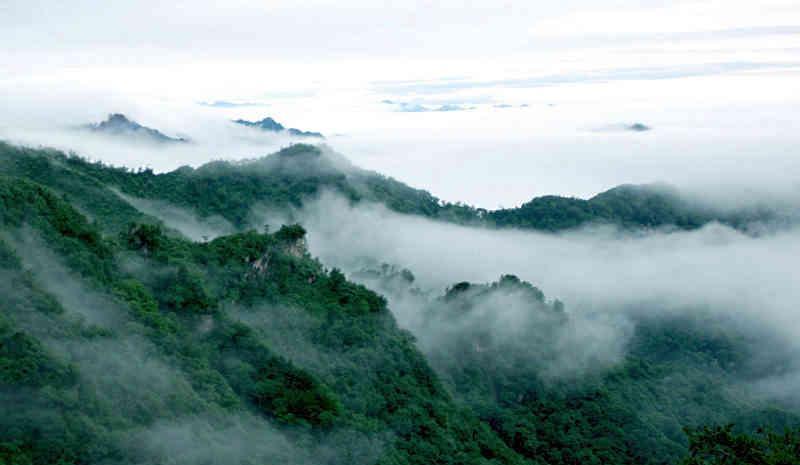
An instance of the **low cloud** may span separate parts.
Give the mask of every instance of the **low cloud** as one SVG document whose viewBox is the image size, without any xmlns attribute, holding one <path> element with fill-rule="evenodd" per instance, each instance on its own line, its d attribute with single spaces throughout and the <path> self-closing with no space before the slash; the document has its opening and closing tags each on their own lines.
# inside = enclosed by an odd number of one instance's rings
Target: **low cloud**
<svg viewBox="0 0 800 465">
<path fill-rule="evenodd" d="M 255 107 L 259 107 L 268 106 L 268 104 L 255 102 L 235 102 L 220 100 L 215 101 L 198 102 L 198 105 L 215 108 L 222 108 L 227 109 L 232 108 Z"/>
<path fill-rule="evenodd" d="M 382 103 L 392 105 L 396 112 L 416 113 L 427 112 L 445 112 L 462 111 L 475 109 L 475 107 L 457 103 L 445 103 L 436 105 L 436 104 L 413 102 L 407 102 L 388 100 L 383 100 Z"/>
<path fill-rule="evenodd" d="M 755 237 L 713 222 L 696 231 L 656 231 L 629 233 L 606 227 L 595 227 L 558 235 L 514 230 L 495 230 L 464 227 L 391 212 L 379 205 L 353 205 L 333 195 L 323 195 L 297 216 L 308 230 L 310 250 L 329 266 L 339 266 L 355 276 L 366 264 L 386 262 L 410 269 L 417 278 L 413 285 L 420 289 L 421 296 L 384 289 L 400 325 L 418 333 L 423 348 L 440 340 L 441 331 L 428 338 L 424 312 L 431 299 L 456 282 L 489 283 L 504 274 L 513 274 L 541 288 L 548 297 L 563 300 L 571 322 L 556 344 L 582 364 L 596 356 L 611 363 L 618 359 L 637 319 L 652 317 L 681 317 L 701 312 L 729 322 L 739 329 L 761 336 L 768 334 L 792 353 L 800 336 L 800 326 L 795 324 L 800 293 L 795 283 L 795 258 L 800 252 L 800 230 L 793 228 Z M 521 313 L 506 302 L 493 305 L 487 303 L 481 311 L 495 316 L 497 335 L 507 334 Z M 478 312 L 474 319 L 491 321 Z"/>
<path fill-rule="evenodd" d="M 162 201 L 139 198 L 123 194 L 117 190 L 113 190 L 116 194 L 141 212 L 159 219 L 168 227 L 176 230 L 193 241 L 207 241 L 223 235 L 232 234 L 236 230 L 230 223 L 220 216 L 210 216 L 202 219 L 193 212 Z"/>
<path fill-rule="evenodd" d="M 189 416 L 176 421 L 159 421 L 149 428 L 129 435 L 124 447 L 137 463 L 169 463 L 177 465 L 199 465 L 209 463 L 228 465 L 258 463 L 294 465 L 341 465 L 374 463 L 380 456 L 382 449 L 380 442 L 368 439 L 366 435 L 352 431 L 340 430 L 314 437 L 299 431 L 281 431 L 260 418 L 244 413 L 240 413 L 224 417 L 202 416 Z"/>
</svg>

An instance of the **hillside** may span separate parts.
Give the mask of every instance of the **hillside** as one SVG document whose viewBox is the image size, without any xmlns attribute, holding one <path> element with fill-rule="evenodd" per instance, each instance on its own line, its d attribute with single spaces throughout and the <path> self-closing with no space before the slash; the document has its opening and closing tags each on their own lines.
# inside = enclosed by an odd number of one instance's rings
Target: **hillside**
<svg viewBox="0 0 800 465">
<path fill-rule="evenodd" d="M 486 210 L 458 203 L 443 202 L 425 190 L 413 188 L 392 178 L 356 167 L 340 155 L 326 148 L 303 144 L 295 144 L 274 154 L 243 162 L 212 162 L 196 168 L 184 167 L 171 172 L 157 174 L 148 169 L 135 171 L 111 167 L 55 152 L 27 150 L 0 144 L 6 172 L 27 176 L 58 189 L 62 176 L 84 176 L 134 197 L 162 200 L 189 209 L 204 218 L 214 216 L 223 218 L 237 228 L 253 226 L 253 209 L 259 207 L 287 210 L 300 207 L 308 200 L 324 191 L 332 191 L 354 202 L 364 201 L 380 203 L 394 211 L 462 224 L 479 226 L 530 229 L 551 232 L 563 231 L 591 224 L 609 224 L 628 229 L 668 227 L 695 229 L 715 220 L 745 230 L 749 224 L 794 221 L 794 217 L 770 206 L 724 211 L 716 211 L 689 203 L 676 189 L 662 185 L 627 185 L 616 187 L 587 200 L 556 196 L 538 197 L 514 209 Z"/>
<path fill-rule="evenodd" d="M 235 433 L 281 437 L 291 446 L 289 451 L 266 448 L 256 441 L 240 452 L 250 460 L 273 462 L 276 453 L 298 455 L 307 445 L 330 442 L 331 463 L 355 463 L 345 457 L 388 463 L 432 463 L 436 456 L 452 456 L 452 463 L 470 463 L 487 456 L 514 463 L 514 454 L 483 424 L 452 401 L 413 344 L 412 337 L 396 328 L 383 298 L 346 280 L 338 270 L 327 270 L 304 253 L 301 227 L 285 227 L 273 234 L 246 232 L 200 244 L 165 235 L 158 225 L 132 224 L 121 236 L 108 236 L 58 196 L 27 180 L 1 178 L 3 285 L 0 366 L 3 412 L 0 454 L 15 463 L 170 462 L 175 451 L 161 449 L 155 440 L 160 429 L 196 428 L 213 442 L 194 444 L 215 455 Z M 279 324 L 295 330 L 290 341 L 280 341 Z M 379 366 L 381 371 L 364 370 L 363 366 Z M 294 362 L 286 357 L 303 352 Z"/>
<path fill-rule="evenodd" d="M 324 149 L 299 144 L 260 159 L 239 163 L 217 162 L 162 174 L 113 168 L 57 152 L 0 145 L 0 407 L 0 463 L 26 464 L 143 463 L 270 463 L 491 464 L 676 463 L 689 452 L 714 454 L 716 441 L 742 441 L 755 448 L 779 449 L 770 442 L 749 442 L 740 435 L 764 426 L 781 429 L 800 425 L 800 409 L 752 395 L 745 383 L 791 370 L 791 353 L 777 341 L 765 341 L 699 307 L 685 313 L 643 312 L 608 354 L 580 348 L 595 336 L 579 332 L 584 322 L 564 304 L 519 277 L 506 275 L 491 283 L 460 282 L 436 292 L 415 288 L 414 272 L 386 265 L 349 277 L 310 256 L 303 226 L 289 223 L 273 231 L 253 228 L 252 209 L 265 204 L 278 208 L 298 207 L 323 190 L 332 190 L 355 202 L 372 201 L 397 212 L 487 227 L 510 225 L 555 231 L 601 220 L 627 228 L 669 225 L 691 229 L 717 218 L 684 216 L 687 207 L 669 193 L 625 185 L 589 200 L 540 198 L 506 216 L 442 202 L 426 192 L 354 166 Z M 224 217 L 235 229 L 204 241 L 192 241 L 140 207 L 143 199 L 196 212 L 201 218 Z M 399 328 L 386 296 L 400 296 L 415 304 L 422 318 L 413 328 Z M 736 423 L 736 430 L 702 430 L 687 437 L 682 429 Z M 496 317 L 500 308 L 515 310 L 511 332 Z M 773 355 L 753 364 L 756 345 Z"/>
</svg>

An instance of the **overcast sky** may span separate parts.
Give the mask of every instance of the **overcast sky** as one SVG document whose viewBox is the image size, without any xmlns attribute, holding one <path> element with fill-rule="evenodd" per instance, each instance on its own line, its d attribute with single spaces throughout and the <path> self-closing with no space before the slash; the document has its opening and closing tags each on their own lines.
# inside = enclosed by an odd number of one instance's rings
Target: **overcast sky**
<svg viewBox="0 0 800 465">
<path fill-rule="evenodd" d="M 374 2 L 344 1 L 267 2 L 245 1 L 210 2 L 0 0 L 0 96 L 5 110 L 0 117 L 0 137 L 69 148 L 113 163 L 169 169 L 185 163 L 198 164 L 213 158 L 251 156 L 283 141 L 257 147 L 231 144 L 210 127 L 236 117 L 259 118 L 270 115 L 287 125 L 327 133 L 329 144 L 362 166 L 382 171 L 449 200 L 460 200 L 486 207 L 511 206 L 545 193 L 587 196 L 621 183 L 662 181 L 690 185 L 713 184 L 784 190 L 797 189 L 800 87 L 800 2 L 786 0 L 657 2 L 653 1 L 469 2 L 443 1 Z M 40 130 L 95 121 L 112 111 L 123 111 L 168 133 L 185 133 L 201 142 L 193 152 L 147 154 L 102 148 L 82 140 L 59 138 Z M 197 103 L 217 101 L 251 104 L 232 108 L 203 107 Z M 625 131 L 624 126 L 640 121 L 654 129 L 644 134 Z"/>
</svg>

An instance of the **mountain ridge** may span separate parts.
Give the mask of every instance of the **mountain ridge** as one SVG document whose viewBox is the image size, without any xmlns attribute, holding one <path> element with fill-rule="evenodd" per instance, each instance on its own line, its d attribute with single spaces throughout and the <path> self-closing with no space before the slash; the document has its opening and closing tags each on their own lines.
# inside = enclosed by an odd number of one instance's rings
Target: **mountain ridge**
<svg viewBox="0 0 800 465">
<path fill-rule="evenodd" d="M 305 131 L 294 128 L 286 128 L 271 117 L 266 117 L 258 121 L 250 121 L 242 119 L 237 119 L 233 121 L 234 123 L 248 127 L 271 132 L 285 132 L 290 135 L 298 137 L 317 138 L 324 139 L 324 136 L 320 132 Z"/>
<path fill-rule="evenodd" d="M 82 127 L 94 133 L 116 137 L 124 137 L 158 143 L 186 143 L 190 141 L 182 137 L 170 137 L 158 130 L 144 126 L 128 118 L 124 114 L 118 113 L 110 113 L 106 120 L 96 123 L 86 125 Z"/>
<path fill-rule="evenodd" d="M 721 438 L 697 433 L 687 438 L 680 429 L 736 422 L 745 433 L 766 425 L 779 429 L 800 425 L 800 411 L 747 396 L 740 383 L 751 375 L 747 365 L 753 337 L 697 308 L 681 316 L 641 318 L 622 358 L 611 366 L 576 377 L 553 377 L 552 369 L 562 366 L 559 340 L 573 330 L 574 312 L 530 283 L 508 274 L 491 283 L 460 282 L 429 296 L 414 289 L 414 273 L 389 266 L 364 274 L 371 282 L 367 288 L 310 256 L 304 245 L 305 228 L 288 224 L 272 232 L 251 229 L 243 209 L 270 197 L 278 205 L 300 204 L 324 187 L 337 189 L 355 201 L 379 201 L 394 210 L 442 219 L 440 201 L 428 193 L 342 163 L 319 147 L 293 146 L 270 156 L 238 164 L 222 162 L 160 174 L 112 168 L 58 152 L 0 145 L 0 337 L 0 404 L 9 414 L 0 420 L 0 460 L 23 464 L 138 463 L 197 463 L 189 453 L 162 440 L 163 431 L 177 431 L 205 459 L 231 457 L 231 442 L 243 451 L 234 462 L 429 464 L 674 464 L 690 451 Z M 115 189 L 214 214 L 243 215 L 240 231 L 201 241 L 190 241 L 114 193 Z M 419 299 L 423 332 L 415 334 L 397 326 L 387 299 L 376 291 L 389 287 Z M 512 335 L 496 331 L 497 311 L 508 307 L 519 311 Z M 637 187 L 624 187 L 601 196 L 602 202 L 637 200 Z M 778 355 L 762 376 L 787 366 Z M 657 204 L 645 195 L 639 209 Z M 446 335 L 444 344 L 429 344 Z"/>
<path fill-rule="evenodd" d="M 547 232 L 560 232 L 595 224 L 607 224 L 626 229 L 676 228 L 689 230 L 698 228 L 711 222 L 719 222 L 744 231 L 753 223 L 778 224 L 797 221 L 796 215 L 767 205 L 723 211 L 700 206 L 690 201 L 674 188 L 663 184 L 618 186 L 587 199 L 557 196 L 541 196 L 514 208 L 489 210 L 458 203 L 444 202 L 423 189 L 414 188 L 392 178 L 354 166 L 344 157 L 324 146 L 320 147 L 306 144 L 294 144 L 273 154 L 258 158 L 234 162 L 218 161 L 207 163 L 197 168 L 183 167 L 170 172 L 156 174 L 149 170 L 137 171 L 90 163 L 79 158 L 54 155 L 72 168 L 106 183 L 114 184 L 126 194 L 144 198 L 157 197 L 194 210 L 199 216 L 220 215 L 237 227 L 246 227 L 251 209 L 261 201 L 280 208 L 303 206 L 304 201 L 328 188 L 352 201 L 369 201 L 379 203 L 399 213 L 412 214 L 460 224 L 491 227 L 529 229 Z M 237 200 L 233 203 L 227 194 L 237 191 Z M 226 179 L 225 183 L 211 182 L 215 179 Z"/>
</svg>

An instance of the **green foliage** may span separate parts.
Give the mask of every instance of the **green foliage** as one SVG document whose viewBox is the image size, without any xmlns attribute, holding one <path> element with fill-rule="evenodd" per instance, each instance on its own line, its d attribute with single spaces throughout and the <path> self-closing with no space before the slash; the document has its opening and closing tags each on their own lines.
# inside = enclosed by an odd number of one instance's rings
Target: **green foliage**
<svg viewBox="0 0 800 465">
<path fill-rule="evenodd" d="M 750 373 L 746 363 L 755 340 L 745 338 L 741 331 L 696 311 L 693 317 L 641 318 L 635 322 L 635 331 L 626 347 L 624 359 L 605 369 L 593 370 L 591 363 L 576 374 L 567 367 L 578 362 L 580 348 L 562 347 L 563 337 L 576 329 L 570 323 L 570 315 L 559 301 L 547 302 L 539 289 L 508 274 L 493 284 L 457 283 L 430 304 L 420 333 L 435 335 L 435 344 L 425 343 L 427 356 L 457 400 L 468 406 L 513 450 L 526 460 L 555 464 L 590 463 L 639 464 L 675 463 L 685 453 L 687 446 L 682 427 L 745 419 L 751 424 L 798 424 L 800 417 L 785 411 L 781 419 L 749 402 L 748 395 L 735 388 Z M 500 312 L 514 322 L 513 329 L 496 327 Z"/>
<path fill-rule="evenodd" d="M 306 233 L 305 229 L 299 224 L 295 224 L 293 225 L 286 225 L 282 226 L 275 236 L 278 240 L 288 242 L 293 242 L 304 238 Z"/>
<path fill-rule="evenodd" d="M 206 288 L 202 277 L 185 266 L 180 266 L 176 272 L 170 274 L 159 282 L 155 290 L 161 305 L 172 311 L 202 313 L 209 312 L 216 304 Z"/>
<path fill-rule="evenodd" d="M 734 432 L 732 424 L 725 426 L 705 427 L 698 429 L 689 429 L 685 432 L 689 438 L 689 455 L 681 461 L 681 465 L 788 465 L 800 463 L 800 430 L 788 430 L 781 434 L 770 431 L 759 430 L 755 435 Z"/>
<path fill-rule="evenodd" d="M 161 227 L 157 225 L 141 224 L 131 223 L 125 236 L 127 240 L 128 247 L 135 250 L 145 250 L 146 252 L 157 251 L 161 244 L 164 234 Z"/>
<path fill-rule="evenodd" d="M 103 236 L 99 224 L 88 224 L 80 213 L 39 185 L 8 179 L 11 195 L 4 198 L 10 207 L 20 207 L 18 201 L 41 208 L 8 209 L 4 228 L 12 233 L 22 227 L 32 228 L 28 234 L 39 235 L 90 288 L 107 294 L 126 310 L 131 321 L 124 330 L 148 339 L 158 351 L 157 357 L 179 370 L 191 384 L 162 403 L 148 394 L 148 402 L 131 404 L 119 412 L 83 388 L 80 362 L 70 369 L 53 363 L 37 340 L 11 331 L 3 339 L 4 375 L 12 386 L 43 390 L 58 382 L 60 387 L 48 395 L 61 405 L 50 410 L 66 420 L 40 440 L 33 434 L 41 420 L 29 414 L 45 401 L 29 401 L 18 413 L 27 417 L 26 426 L 4 430 L 0 437 L 4 453 L 12 460 L 35 463 L 127 460 L 115 441 L 115 435 L 141 427 L 157 418 L 171 418 L 184 412 L 253 409 L 278 424 L 295 425 L 322 431 L 343 426 L 359 430 L 397 434 L 384 456 L 385 463 L 478 463 L 489 459 L 506 463 L 516 462 L 514 454 L 470 413 L 459 409 L 436 380 L 436 376 L 413 346 L 413 340 L 396 328 L 383 297 L 347 280 L 339 270 L 327 270 L 294 247 L 305 234 L 301 226 L 287 226 L 273 235 L 249 231 L 197 244 L 167 234 L 160 227 L 136 222 L 117 235 Z M 260 334 L 227 316 L 221 303 L 299 308 L 318 322 L 308 341 L 323 351 L 341 354 L 344 366 L 332 372 L 322 369 L 308 370 L 273 352 Z M 80 328 L 62 334 L 76 343 L 90 337 L 118 339 L 117 331 L 93 332 Z M 19 265 L 12 248 L 4 242 L 2 260 L 12 268 Z M 25 281 L 23 272 L 16 271 L 31 293 L 17 296 L 23 300 L 37 294 L 35 279 Z M 383 369 L 365 376 L 362 364 L 366 357 Z M 59 316 L 50 325 L 68 325 Z M 120 265 L 131 261 L 142 263 L 133 267 Z M 73 400 L 75 390 L 82 393 L 79 401 Z"/>
<path fill-rule="evenodd" d="M 546 196 L 536 198 L 518 208 L 497 210 L 489 213 L 487 217 L 498 226 L 505 227 L 509 226 L 554 231 L 576 228 L 589 223 L 598 223 L 618 225 L 626 228 L 672 226 L 687 229 L 697 228 L 715 219 L 730 223 L 731 219 L 717 216 L 691 205 L 680 197 L 676 191 L 666 186 L 655 185 L 645 186 L 624 185 L 612 189 L 587 200 L 554 196 Z"/>
<path fill-rule="evenodd" d="M 75 374 L 73 368 L 53 358 L 42 346 L 38 340 L 23 332 L 14 330 L 9 323 L 0 314 L 0 386 L 17 385 L 33 386 L 38 387 L 50 384 L 59 385 L 69 385 L 75 383 Z"/>
<path fill-rule="evenodd" d="M 415 189 L 391 178 L 355 167 L 338 155 L 311 145 L 295 144 L 267 157 L 240 163 L 212 162 L 198 168 L 183 167 L 170 173 L 156 174 L 148 169 L 134 171 L 111 167 L 55 152 L 41 152 L 0 144 L 0 155 L 6 155 L 7 172 L 28 178 L 75 197 L 83 209 L 91 212 L 107 226 L 121 232 L 130 221 L 142 222 L 146 217 L 119 198 L 109 186 L 131 196 L 153 199 L 192 209 L 201 217 L 219 215 L 241 229 L 250 227 L 252 209 L 257 206 L 285 209 L 302 206 L 305 201 L 324 191 L 333 191 L 352 201 L 369 201 L 381 203 L 399 213 L 414 214 L 456 223 L 497 227 L 527 228 L 555 232 L 595 223 L 616 225 L 625 228 L 675 227 L 692 230 L 714 220 L 743 228 L 753 221 L 774 221 L 781 218 L 775 210 L 763 207 L 724 213 L 710 211 L 691 204 L 670 187 L 661 185 L 625 185 L 616 187 L 587 200 L 555 196 L 537 197 L 519 207 L 489 211 L 458 203 L 444 202 L 424 190 Z"/>
<path fill-rule="evenodd" d="M 272 355 L 251 329 L 237 322 L 225 328 L 216 336 L 222 365 L 221 369 L 228 379 L 232 380 L 234 388 L 253 402 L 260 410 L 282 422 L 290 424 L 302 423 L 317 426 L 330 426 L 341 412 L 340 405 L 334 394 L 311 375 L 279 357 Z"/>
<path fill-rule="evenodd" d="M 578 377 L 553 378 L 542 374 L 557 358 L 558 336 L 571 322 L 562 302 L 546 300 L 542 290 L 509 274 L 490 284 L 458 283 L 433 302 L 425 317 L 450 338 L 423 356 L 411 334 L 398 328 L 383 296 L 347 279 L 340 269 L 327 269 L 306 252 L 302 225 L 287 225 L 272 234 L 247 229 L 254 205 L 295 207 L 324 190 L 334 190 L 351 201 L 379 201 L 396 211 L 469 224 L 524 227 L 555 231 L 602 221 L 628 227 L 672 225 L 688 229 L 713 219 L 686 206 L 666 190 L 623 186 L 588 200 L 544 197 L 516 209 L 488 212 L 459 204 L 445 204 L 426 192 L 351 166 L 321 148 L 298 144 L 273 155 L 244 163 L 218 162 L 161 174 L 113 168 L 59 153 L 0 145 L 0 406 L 7 414 L 0 418 L 0 463 L 26 464 L 73 463 L 143 463 L 120 444 L 157 424 L 199 415 L 253 414 L 285 431 L 317 440 L 342 428 L 388 438 L 378 462 L 384 464 L 617 463 L 669 463 L 691 451 L 690 463 L 749 463 L 712 461 L 740 449 L 766 463 L 790 463 L 796 436 L 763 435 L 744 440 L 730 430 L 691 430 L 688 443 L 681 428 L 729 422 L 772 425 L 797 424 L 792 412 L 762 408 L 731 389 L 737 376 L 749 376 L 747 338 L 703 320 L 639 320 L 623 360 L 613 367 Z M 201 216 L 221 215 L 239 227 L 239 232 L 200 243 L 187 240 L 122 201 L 115 191 L 190 208 Z M 25 271 L 26 255 L 40 247 L 52 252 L 85 292 L 102 297 L 102 308 L 91 308 L 112 323 L 88 324 L 38 274 Z M 92 365 L 85 348 L 117 348 L 92 352 L 102 362 L 126 361 L 125 346 L 173 378 L 167 392 L 147 382 L 118 379 Z M 510 306 L 521 312 L 514 337 L 499 337 L 491 331 L 495 316 L 482 310 L 489 304 Z M 410 271 L 385 265 L 362 276 L 410 289 L 415 279 Z M 456 332 L 466 321 L 477 322 L 467 331 Z"/>
<path fill-rule="evenodd" d="M 102 237 L 98 225 L 89 223 L 86 218 L 65 201 L 43 187 L 28 181 L 0 176 L 0 224 L 18 228 L 24 225 L 36 228 L 42 232 L 43 238 L 59 252 L 65 255 L 72 266 L 102 281 L 106 281 L 111 273 L 109 259 L 112 253 L 111 246 Z"/>
</svg>

